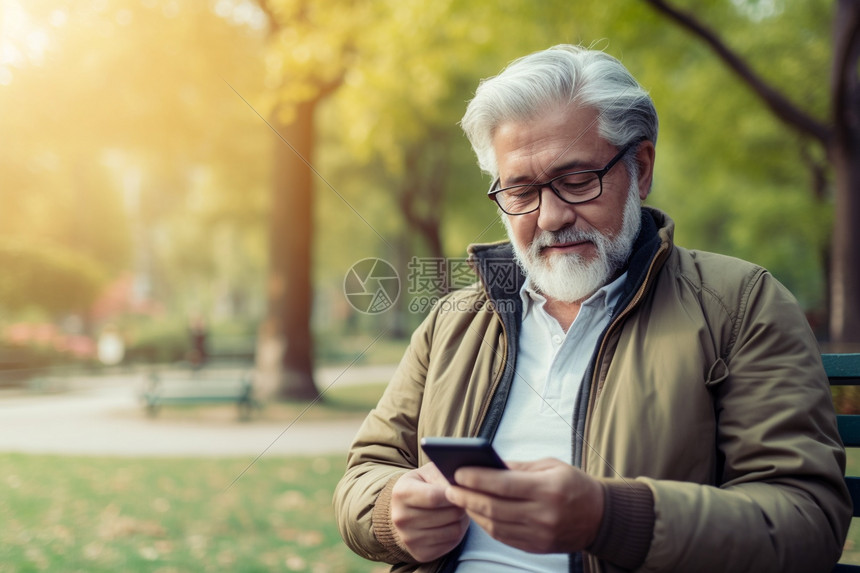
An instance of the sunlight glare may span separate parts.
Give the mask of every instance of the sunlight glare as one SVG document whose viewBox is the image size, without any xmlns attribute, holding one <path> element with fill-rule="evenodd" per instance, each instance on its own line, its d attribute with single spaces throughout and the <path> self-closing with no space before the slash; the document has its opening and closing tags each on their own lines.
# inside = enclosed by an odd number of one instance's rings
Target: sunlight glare
<svg viewBox="0 0 860 573">
<path fill-rule="evenodd" d="M 62 10 L 58 9 L 51 12 L 50 19 L 50 23 L 53 27 L 58 28 L 62 27 L 66 24 L 68 20 L 68 16 L 66 12 Z"/>
<path fill-rule="evenodd" d="M 7 86 L 11 81 L 11 72 L 10 67 L 22 67 L 28 63 L 38 65 L 43 63 L 45 54 L 50 44 L 49 36 L 44 27 L 33 21 L 30 15 L 26 11 L 19 0 L 0 0 L 0 68 L 6 72 L 0 72 L 0 83 Z M 54 22 L 64 22 L 64 12 L 56 11 L 52 14 L 51 21 L 52 25 L 61 25 Z M 54 16 L 58 12 L 63 16 Z"/>
<path fill-rule="evenodd" d="M 255 30 L 261 30 L 265 28 L 267 24 L 267 18 L 265 14 L 258 5 L 247 0 L 218 0 L 214 7 L 215 13 L 220 17 L 236 24 L 247 26 Z"/>
</svg>

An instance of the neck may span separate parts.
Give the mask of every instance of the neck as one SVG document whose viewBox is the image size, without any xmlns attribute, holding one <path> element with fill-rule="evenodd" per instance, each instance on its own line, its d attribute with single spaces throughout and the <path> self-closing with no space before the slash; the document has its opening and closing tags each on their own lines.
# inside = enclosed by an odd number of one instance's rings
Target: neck
<svg viewBox="0 0 860 573">
<path fill-rule="evenodd" d="M 565 302 L 547 297 L 547 300 L 544 306 L 544 310 L 557 321 L 565 333 L 568 331 L 578 314 L 583 300 L 572 302 Z"/>
</svg>

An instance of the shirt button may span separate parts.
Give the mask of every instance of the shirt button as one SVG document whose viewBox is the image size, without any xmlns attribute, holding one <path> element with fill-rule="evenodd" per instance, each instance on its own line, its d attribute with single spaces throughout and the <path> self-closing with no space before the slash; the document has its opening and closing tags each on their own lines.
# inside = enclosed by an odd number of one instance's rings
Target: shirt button
<svg viewBox="0 0 860 573">
<path fill-rule="evenodd" d="M 552 338 L 553 343 L 557 345 L 561 344 L 562 340 L 562 337 L 559 335 L 554 335 Z"/>
</svg>

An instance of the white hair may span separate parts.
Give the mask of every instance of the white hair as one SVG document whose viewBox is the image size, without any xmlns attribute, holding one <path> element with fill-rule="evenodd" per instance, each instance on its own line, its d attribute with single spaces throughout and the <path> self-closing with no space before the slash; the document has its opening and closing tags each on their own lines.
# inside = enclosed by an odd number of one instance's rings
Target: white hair
<svg viewBox="0 0 860 573">
<path fill-rule="evenodd" d="M 657 113 L 649 95 L 618 60 L 603 52 L 570 45 L 559 45 L 516 60 L 498 75 L 481 82 L 462 119 L 461 125 L 476 154 L 480 168 L 494 178 L 498 178 L 498 168 L 492 142 L 496 130 L 501 123 L 508 121 L 528 121 L 558 105 L 584 105 L 596 108 L 600 135 L 617 148 L 638 140 L 648 140 L 656 144 L 658 125 Z M 634 159 L 624 159 L 629 170 Z"/>
</svg>

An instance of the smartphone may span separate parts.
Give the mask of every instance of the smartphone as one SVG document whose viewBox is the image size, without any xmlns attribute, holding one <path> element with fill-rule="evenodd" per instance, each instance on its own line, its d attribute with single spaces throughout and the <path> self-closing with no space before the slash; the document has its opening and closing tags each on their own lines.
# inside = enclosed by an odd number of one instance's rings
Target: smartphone
<svg viewBox="0 0 860 573">
<path fill-rule="evenodd" d="M 459 467 L 474 466 L 501 469 L 508 469 L 505 464 L 494 450 L 491 443 L 485 438 L 426 437 L 421 439 L 421 446 L 424 451 L 451 484 L 456 484 L 454 474 Z"/>
</svg>

